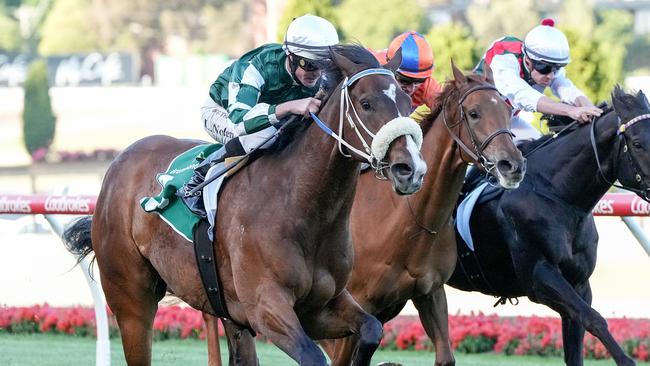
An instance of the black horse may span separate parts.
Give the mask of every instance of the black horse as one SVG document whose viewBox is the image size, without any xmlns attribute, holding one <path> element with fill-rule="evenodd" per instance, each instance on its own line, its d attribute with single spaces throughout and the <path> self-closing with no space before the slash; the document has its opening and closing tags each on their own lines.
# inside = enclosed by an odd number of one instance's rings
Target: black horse
<svg viewBox="0 0 650 366">
<path fill-rule="evenodd" d="M 583 332 L 588 331 L 600 340 L 618 365 L 635 365 L 634 361 L 625 354 L 609 332 L 606 320 L 591 307 L 592 296 L 589 280 L 596 263 L 598 235 L 591 210 L 617 179 L 623 187 L 647 200 L 650 184 L 650 106 L 642 91 L 633 96 L 616 87 L 612 93 L 612 107 L 590 124 L 581 125 L 555 138 L 547 137 L 525 144 L 521 148 L 528 161 L 528 170 L 524 180 L 518 189 L 505 191 L 484 202 L 478 201 L 470 220 L 470 225 L 475 251 L 460 254 L 464 244 L 457 233 L 459 252 L 457 267 L 448 284 L 463 291 L 478 291 L 504 299 L 525 296 L 532 301 L 546 305 L 561 314 L 565 361 L 567 365 L 583 365 Z"/>
</svg>

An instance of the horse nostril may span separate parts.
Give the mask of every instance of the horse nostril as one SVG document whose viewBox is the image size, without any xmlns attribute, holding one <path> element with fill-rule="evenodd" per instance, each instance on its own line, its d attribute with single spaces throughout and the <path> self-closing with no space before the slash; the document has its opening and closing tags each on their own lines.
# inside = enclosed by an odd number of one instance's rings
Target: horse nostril
<svg viewBox="0 0 650 366">
<path fill-rule="evenodd" d="M 514 170 L 514 166 L 507 160 L 499 160 L 497 163 L 497 168 L 502 174 L 506 173 L 510 173 Z"/>
<path fill-rule="evenodd" d="M 411 166 L 408 164 L 402 163 L 398 163 L 393 165 L 390 167 L 392 173 L 395 177 L 404 178 L 408 178 L 413 174 L 413 170 Z"/>
</svg>

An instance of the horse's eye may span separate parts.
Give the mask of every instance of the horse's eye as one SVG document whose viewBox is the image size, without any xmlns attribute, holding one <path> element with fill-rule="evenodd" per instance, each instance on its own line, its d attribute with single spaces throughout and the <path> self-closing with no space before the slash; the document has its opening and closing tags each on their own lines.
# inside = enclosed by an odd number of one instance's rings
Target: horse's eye
<svg viewBox="0 0 650 366">
<path fill-rule="evenodd" d="M 370 103 L 366 101 L 362 101 L 361 104 L 362 108 L 365 110 L 370 110 L 371 108 L 371 107 Z"/>
<path fill-rule="evenodd" d="M 470 118 L 475 119 L 476 119 L 480 118 L 480 114 L 476 111 L 472 110 L 473 111 L 469 111 L 469 113 L 468 113 L 470 117 Z"/>
<path fill-rule="evenodd" d="M 638 149 L 642 149 L 643 147 L 640 142 L 636 141 L 633 141 L 632 144 L 634 148 Z"/>
</svg>

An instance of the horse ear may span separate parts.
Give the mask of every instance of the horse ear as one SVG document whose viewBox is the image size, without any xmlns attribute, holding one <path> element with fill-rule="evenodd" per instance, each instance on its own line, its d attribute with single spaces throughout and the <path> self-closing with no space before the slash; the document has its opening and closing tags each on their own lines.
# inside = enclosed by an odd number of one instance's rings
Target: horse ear
<svg viewBox="0 0 650 366">
<path fill-rule="evenodd" d="M 461 70 L 457 68 L 452 57 L 451 61 L 451 65 L 454 78 L 454 82 L 455 82 L 457 86 L 461 86 L 467 83 L 467 81 L 466 77 Z"/>
<path fill-rule="evenodd" d="M 393 57 L 384 67 L 385 68 L 390 70 L 394 73 L 398 70 L 401 65 L 402 59 L 402 48 L 400 47 L 396 52 Z"/>
<path fill-rule="evenodd" d="M 357 73 L 362 67 L 349 60 L 349 59 L 341 54 L 337 53 L 334 49 L 330 49 L 330 55 L 333 63 L 341 70 L 344 75 L 348 77 Z"/>
<path fill-rule="evenodd" d="M 612 105 L 615 111 L 620 111 L 624 110 L 624 106 L 620 103 L 623 103 L 619 100 L 624 93 L 619 84 L 615 85 L 614 89 L 611 94 L 612 100 Z"/>
<path fill-rule="evenodd" d="M 485 81 L 489 83 L 494 85 L 494 83 L 493 74 L 490 66 L 486 63 L 485 62 L 484 69 L 484 75 Z"/>
</svg>

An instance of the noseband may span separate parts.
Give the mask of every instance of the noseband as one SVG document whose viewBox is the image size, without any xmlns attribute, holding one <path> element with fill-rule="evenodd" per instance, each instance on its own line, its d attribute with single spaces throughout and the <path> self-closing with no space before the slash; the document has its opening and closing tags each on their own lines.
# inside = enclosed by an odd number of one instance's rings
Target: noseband
<svg viewBox="0 0 650 366">
<path fill-rule="evenodd" d="M 446 114 L 448 96 L 443 102 L 442 114 L 444 123 L 451 136 L 461 149 L 475 161 L 485 170 L 489 173 L 496 166 L 483 153 L 484 150 L 495 137 L 502 134 L 506 134 L 512 137 L 514 136 L 509 128 L 504 128 L 499 129 L 490 134 L 483 142 L 479 144 L 479 140 L 472 128 L 471 128 L 464 112 L 463 103 L 466 98 L 473 93 L 480 90 L 491 90 L 495 91 L 502 97 L 494 85 L 487 84 L 483 84 L 471 88 L 464 93 L 458 101 L 458 105 L 460 112 L 459 121 L 451 126 L 449 123 Z M 465 125 L 468 131 L 473 148 L 473 150 L 468 147 L 452 129 L 462 123 Z"/>
<path fill-rule="evenodd" d="M 650 186 L 641 173 L 641 170 L 637 161 L 630 152 L 626 130 L 634 124 L 641 121 L 650 119 L 650 114 L 642 114 L 625 123 L 621 123 L 620 117 L 618 117 L 617 141 L 619 154 L 620 155 L 621 146 L 628 161 L 633 166 L 636 181 L 643 187 L 639 189 L 623 185 L 624 184 L 618 185 L 608 179 L 603 172 L 598 153 L 595 135 L 595 126 L 597 119 L 592 122 L 590 133 L 590 138 L 596 161 L 598 170 L 601 177 L 605 182 L 615 187 L 633 192 L 640 196 L 645 200 L 650 202 Z"/>
</svg>

